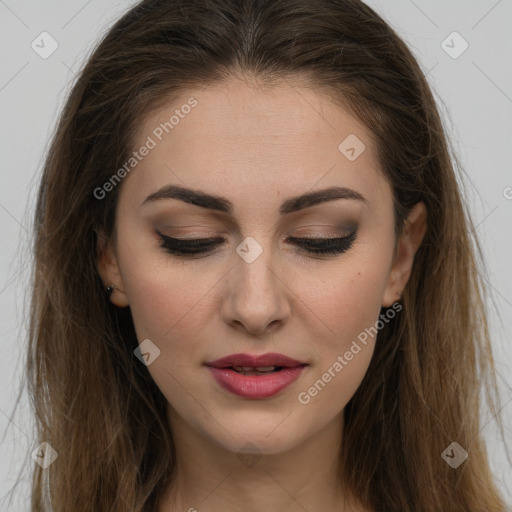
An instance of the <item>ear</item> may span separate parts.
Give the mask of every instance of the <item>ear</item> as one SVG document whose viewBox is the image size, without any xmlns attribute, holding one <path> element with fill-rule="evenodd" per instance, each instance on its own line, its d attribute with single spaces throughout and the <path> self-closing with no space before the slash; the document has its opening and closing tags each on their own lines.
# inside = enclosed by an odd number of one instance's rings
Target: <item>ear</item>
<svg viewBox="0 0 512 512">
<path fill-rule="evenodd" d="M 405 222 L 404 230 L 398 240 L 394 258 L 385 290 L 382 301 L 382 307 L 389 307 L 399 299 L 409 279 L 411 272 L 415 255 L 423 240 L 427 227 L 427 211 L 423 202 L 419 202 L 414 206 Z"/>
<path fill-rule="evenodd" d="M 119 307 L 125 307 L 129 305 L 128 299 L 124 291 L 124 286 L 114 248 L 111 240 L 105 235 L 104 230 L 100 228 L 95 230 L 97 234 L 97 268 L 105 289 L 112 285 L 115 286 L 110 296 L 111 302 Z"/>
</svg>

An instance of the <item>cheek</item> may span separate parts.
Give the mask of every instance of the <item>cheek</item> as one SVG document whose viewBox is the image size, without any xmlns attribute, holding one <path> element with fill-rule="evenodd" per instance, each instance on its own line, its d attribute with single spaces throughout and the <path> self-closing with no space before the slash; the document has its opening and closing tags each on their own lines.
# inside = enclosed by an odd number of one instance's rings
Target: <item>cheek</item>
<svg viewBox="0 0 512 512">
<path fill-rule="evenodd" d="M 212 276 L 201 273 L 199 265 L 196 271 L 187 271 L 182 263 L 173 259 L 162 250 L 155 248 L 155 241 L 147 248 L 148 241 L 144 244 L 137 240 L 132 244 L 126 245 L 127 249 L 119 255 L 124 287 L 129 299 L 131 313 L 139 342 L 147 338 L 151 339 L 161 350 L 162 355 L 172 347 L 173 356 L 182 351 L 191 350 L 200 339 L 199 332 L 204 326 L 204 316 L 209 294 L 218 279 L 212 279 Z M 185 344 L 172 342 L 179 339 L 187 339 Z"/>
<path fill-rule="evenodd" d="M 315 345 L 316 360 L 309 377 L 299 391 L 297 397 L 299 403 L 307 407 L 308 414 L 318 414 L 327 420 L 340 411 L 350 400 L 364 378 L 374 351 L 383 290 L 387 275 L 387 262 L 382 258 L 370 258 L 360 254 L 351 264 L 347 263 L 342 270 L 328 272 L 329 278 L 323 280 L 315 287 L 312 280 L 302 291 L 308 296 L 303 296 L 304 303 L 308 305 L 323 326 L 320 336 L 315 337 Z"/>
<path fill-rule="evenodd" d="M 388 274 L 388 264 L 384 259 L 373 258 L 357 255 L 349 261 L 335 268 L 328 268 L 322 271 L 323 277 L 313 273 L 307 280 L 298 281 L 302 285 L 293 287 L 303 303 L 310 311 L 309 316 L 314 315 L 319 321 L 319 326 L 323 325 L 322 351 L 326 351 L 326 341 L 330 340 L 327 346 L 331 349 L 341 349 L 369 326 L 375 324 L 381 309 L 382 297 Z"/>
</svg>

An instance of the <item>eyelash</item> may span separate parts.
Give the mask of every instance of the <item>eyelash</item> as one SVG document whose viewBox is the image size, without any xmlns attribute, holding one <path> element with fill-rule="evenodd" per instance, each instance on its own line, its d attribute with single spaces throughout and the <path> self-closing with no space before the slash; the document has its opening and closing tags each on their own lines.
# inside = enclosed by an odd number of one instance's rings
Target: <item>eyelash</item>
<svg viewBox="0 0 512 512">
<path fill-rule="evenodd" d="M 223 237 L 199 239 L 180 239 L 167 236 L 157 231 L 161 239 L 161 246 L 168 252 L 172 254 L 185 257 L 189 257 L 210 252 L 215 246 L 219 245 L 226 240 Z M 335 238 L 304 238 L 290 237 L 287 239 L 297 245 L 302 245 L 305 251 L 311 254 L 318 255 L 335 255 L 347 252 L 352 246 L 356 238 L 356 232 L 353 232 L 347 236 Z"/>
</svg>

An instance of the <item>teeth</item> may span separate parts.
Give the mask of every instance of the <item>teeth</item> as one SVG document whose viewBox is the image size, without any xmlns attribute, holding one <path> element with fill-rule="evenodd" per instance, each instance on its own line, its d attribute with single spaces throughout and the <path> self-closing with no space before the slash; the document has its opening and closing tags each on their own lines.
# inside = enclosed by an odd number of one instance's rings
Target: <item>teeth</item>
<svg viewBox="0 0 512 512">
<path fill-rule="evenodd" d="M 238 372 L 244 375 L 260 375 L 266 373 L 270 373 L 276 370 L 276 366 L 249 367 L 233 366 L 233 370 Z"/>
<path fill-rule="evenodd" d="M 251 367 L 233 366 L 232 368 L 237 371 L 249 371 L 254 370 L 262 372 L 269 371 L 274 371 L 276 367 L 276 366 L 255 367 Z"/>
</svg>

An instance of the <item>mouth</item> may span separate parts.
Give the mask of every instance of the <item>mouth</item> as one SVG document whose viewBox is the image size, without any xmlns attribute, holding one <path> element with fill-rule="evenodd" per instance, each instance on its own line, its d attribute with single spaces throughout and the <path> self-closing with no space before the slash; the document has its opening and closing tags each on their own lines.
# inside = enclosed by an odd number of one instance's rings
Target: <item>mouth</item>
<svg viewBox="0 0 512 512">
<path fill-rule="evenodd" d="M 247 376 L 252 376 L 259 375 L 259 376 L 268 375 L 282 370 L 286 367 L 282 366 L 271 366 L 251 367 L 233 366 L 231 367 L 226 367 L 227 369 L 231 369 L 239 374 Z"/>
<path fill-rule="evenodd" d="M 205 364 L 219 386 L 231 393 L 244 398 L 257 399 L 268 398 L 276 395 L 298 379 L 308 364 L 288 357 L 281 354 L 266 354 L 259 356 L 255 356 L 247 354 L 234 354 Z"/>
</svg>

